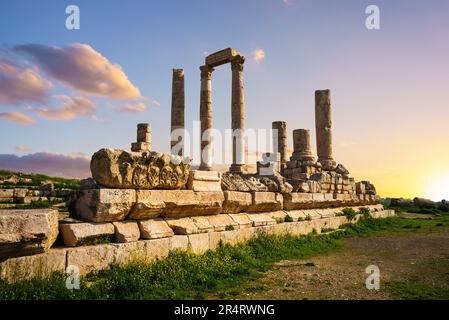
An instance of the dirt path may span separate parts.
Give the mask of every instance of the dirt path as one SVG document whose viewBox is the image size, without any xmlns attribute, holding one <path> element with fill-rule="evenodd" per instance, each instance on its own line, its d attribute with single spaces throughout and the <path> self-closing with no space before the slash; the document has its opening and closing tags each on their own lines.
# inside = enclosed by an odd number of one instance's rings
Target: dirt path
<svg viewBox="0 0 449 320">
<path fill-rule="evenodd" d="M 265 273 L 257 280 L 235 289 L 227 298 L 238 299 L 384 299 L 393 298 L 391 292 L 381 285 L 392 281 L 403 281 L 415 276 L 427 283 L 442 286 L 449 289 L 449 229 L 442 232 L 427 234 L 416 234 L 409 236 L 350 238 L 343 240 L 345 244 L 339 251 L 305 260 L 286 260 L 278 262 L 273 269 Z M 380 268 L 381 282 L 379 291 L 366 289 L 365 281 L 368 276 L 364 270 L 370 265 L 376 265 Z"/>
</svg>

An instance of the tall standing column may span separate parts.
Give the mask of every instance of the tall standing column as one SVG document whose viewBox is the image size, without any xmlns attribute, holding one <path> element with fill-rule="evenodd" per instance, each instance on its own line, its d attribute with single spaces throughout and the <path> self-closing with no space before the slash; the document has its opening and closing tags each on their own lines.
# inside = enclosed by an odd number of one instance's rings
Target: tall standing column
<svg viewBox="0 0 449 320">
<path fill-rule="evenodd" d="M 131 144 L 131 151 L 134 152 L 141 152 L 150 151 L 151 147 L 151 128 L 149 124 L 147 123 L 141 123 L 137 125 L 137 142 Z"/>
<path fill-rule="evenodd" d="M 176 129 L 176 136 L 171 136 L 170 143 L 171 153 L 176 155 L 183 156 L 184 148 L 184 135 L 183 131 L 185 126 L 185 96 L 184 73 L 184 69 L 173 69 L 172 88 L 171 116 L 171 135 Z M 179 149 L 175 151 L 173 148 L 179 143 L 181 144 L 177 146 Z"/>
<path fill-rule="evenodd" d="M 317 90 L 315 93 L 315 117 L 316 127 L 317 147 L 318 161 L 322 166 L 324 170 L 335 170 L 336 163 L 333 159 L 332 154 L 332 124 L 331 101 L 330 90 Z"/>
<path fill-rule="evenodd" d="M 211 76 L 214 69 L 209 66 L 205 65 L 200 67 L 201 73 L 201 83 L 200 102 L 200 106 L 201 138 L 201 164 L 199 168 L 200 170 L 209 171 L 212 169 L 211 164 L 211 136 L 208 132 L 212 129 L 212 93 Z"/>
<path fill-rule="evenodd" d="M 236 56 L 231 60 L 232 80 L 232 89 L 231 108 L 232 120 L 233 144 L 233 162 L 230 168 L 230 172 L 237 173 L 242 173 L 245 162 L 245 154 L 244 137 L 243 135 L 245 126 L 244 103 L 243 74 L 243 66 L 245 59 L 243 56 Z"/>
<path fill-rule="evenodd" d="M 307 161 L 314 161 L 315 159 L 313 155 L 311 150 L 310 137 L 310 129 L 297 129 L 293 131 L 293 142 L 294 150 L 292 156 L 292 160 Z"/>
<path fill-rule="evenodd" d="M 280 167 L 281 171 L 285 168 L 287 160 L 288 154 L 287 127 L 287 123 L 284 121 L 275 121 L 277 122 L 272 122 L 272 128 L 273 130 L 277 130 L 273 135 L 273 148 L 274 152 L 279 152 L 280 154 Z"/>
</svg>

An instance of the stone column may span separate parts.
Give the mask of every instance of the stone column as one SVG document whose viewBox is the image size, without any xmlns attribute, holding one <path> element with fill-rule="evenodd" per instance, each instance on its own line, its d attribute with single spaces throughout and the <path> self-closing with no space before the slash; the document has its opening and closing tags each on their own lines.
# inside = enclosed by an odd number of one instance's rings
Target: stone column
<svg viewBox="0 0 449 320">
<path fill-rule="evenodd" d="M 245 126 L 244 103 L 243 74 L 243 66 L 245 59 L 243 56 L 237 56 L 231 60 L 232 78 L 232 89 L 231 108 L 232 120 L 233 144 L 233 162 L 230 168 L 230 172 L 237 173 L 242 173 L 245 162 L 246 154 L 243 135 Z"/>
<path fill-rule="evenodd" d="M 177 131 L 184 130 L 185 124 L 185 97 L 184 74 L 184 69 L 173 69 L 172 88 L 171 116 L 171 133 L 173 133 L 176 129 Z M 177 152 L 171 151 L 177 155 L 183 156 L 184 134 L 180 132 L 178 140 L 171 137 L 170 147 L 172 151 L 172 148 L 179 143 L 182 144 L 180 149 Z"/>
<path fill-rule="evenodd" d="M 212 129 L 212 93 L 211 76 L 214 69 L 209 66 L 205 65 L 200 67 L 201 73 L 201 81 L 200 104 L 200 111 L 201 133 L 200 141 L 201 145 L 201 164 L 199 168 L 200 170 L 209 171 L 211 170 L 211 151 L 210 149 L 211 139 L 210 135 L 205 135 L 203 140 L 203 134 L 208 130 Z"/>
<path fill-rule="evenodd" d="M 315 93 L 315 117 L 316 127 L 317 147 L 318 161 L 322 166 L 324 170 L 335 170 L 336 163 L 333 159 L 332 154 L 332 122 L 331 103 L 330 90 L 317 90 Z"/>
<path fill-rule="evenodd" d="M 273 130 L 277 130 L 277 136 L 274 131 L 273 134 L 273 149 L 275 152 L 277 147 L 277 152 L 281 153 L 280 154 L 280 167 L 281 171 L 285 168 L 287 160 L 288 154 L 287 127 L 287 123 L 284 121 L 275 121 L 277 122 L 272 122 L 272 128 Z"/>
<path fill-rule="evenodd" d="M 307 161 L 313 161 L 316 159 L 313 155 L 311 150 L 310 139 L 310 129 L 297 129 L 293 131 L 293 141 L 294 151 L 292 155 L 292 160 Z"/>
<path fill-rule="evenodd" d="M 139 152 L 150 151 L 151 147 L 151 128 L 149 124 L 147 123 L 141 123 L 137 125 L 137 142 L 131 144 L 131 151 L 135 152 Z"/>
</svg>

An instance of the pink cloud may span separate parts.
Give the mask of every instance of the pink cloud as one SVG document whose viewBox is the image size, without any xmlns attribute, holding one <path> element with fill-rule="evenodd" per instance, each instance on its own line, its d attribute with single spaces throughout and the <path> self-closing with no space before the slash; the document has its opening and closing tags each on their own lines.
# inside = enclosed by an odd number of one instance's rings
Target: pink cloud
<svg viewBox="0 0 449 320">
<path fill-rule="evenodd" d="M 34 44 L 20 45 L 15 47 L 16 51 L 25 53 L 32 57 L 39 66 L 50 76 L 60 81 L 75 90 L 95 95 L 117 99 L 136 99 L 142 97 L 139 89 L 132 84 L 120 66 L 112 63 L 105 57 L 90 46 L 86 44 L 75 43 L 68 46 L 62 47 Z"/>
<path fill-rule="evenodd" d="M 42 152 L 21 156 L 0 154 L 0 168 L 7 170 L 31 173 L 40 173 L 52 176 L 56 176 L 74 178 L 83 178 L 90 177 L 90 160 L 87 156 L 57 154 L 53 153 Z"/>
<path fill-rule="evenodd" d="M 32 151 L 28 146 L 22 145 L 20 145 L 15 147 L 15 152 L 18 153 L 28 153 Z"/>
<path fill-rule="evenodd" d="M 22 67 L 20 66 L 5 60 L 0 57 L 0 103 L 6 104 L 17 105 L 22 103 L 31 102 L 42 103 L 46 101 L 48 97 L 49 90 L 53 88 L 53 85 L 48 81 L 42 78 L 37 72 L 31 68 Z"/>
<path fill-rule="evenodd" d="M 146 107 L 144 103 L 140 102 L 141 103 L 131 104 L 127 104 L 119 109 L 123 112 L 138 113 L 146 111 Z"/>
<path fill-rule="evenodd" d="M 36 122 L 33 118 L 23 113 L 19 112 L 1 112 L 0 115 L 0 119 L 19 124 L 24 125 L 28 125 L 35 124 Z"/>
<path fill-rule="evenodd" d="M 82 116 L 90 118 L 96 120 L 97 118 L 95 115 L 96 108 L 93 102 L 86 98 L 77 96 L 73 97 L 61 95 L 54 97 L 61 101 L 61 105 L 56 108 L 44 108 L 36 109 L 35 112 L 40 116 L 48 120 L 55 120 L 70 121 L 74 119 L 78 116 Z"/>
</svg>

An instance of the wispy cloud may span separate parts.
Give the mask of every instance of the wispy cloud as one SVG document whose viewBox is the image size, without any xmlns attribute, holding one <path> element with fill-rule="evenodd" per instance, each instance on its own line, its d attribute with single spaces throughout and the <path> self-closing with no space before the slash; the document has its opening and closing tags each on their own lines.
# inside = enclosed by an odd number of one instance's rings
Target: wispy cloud
<svg viewBox="0 0 449 320">
<path fill-rule="evenodd" d="M 146 105 L 142 102 L 138 102 L 140 103 L 131 104 L 127 104 L 119 109 L 121 110 L 119 111 L 125 112 L 136 113 L 145 112 L 146 110 Z"/>
<path fill-rule="evenodd" d="M 117 99 L 136 99 L 142 97 L 139 89 L 133 85 L 124 72 L 120 65 L 112 63 L 105 57 L 90 46 L 86 44 L 77 43 L 62 47 L 34 44 L 19 45 L 15 47 L 16 52 L 24 53 L 31 57 L 44 72 L 75 90 L 94 95 Z"/>
<path fill-rule="evenodd" d="M 79 116 L 84 116 L 95 120 L 97 119 L 95 115 L 96 108 L 94 103 L 90 100 L 84 97 L 77 96 L 73 97 L 63 95 L 54 96 L 62 103 L 59 107 L 53 108 L 41 108 L 34 110 L 38 115 L 48 120 L 55 120 L 70 121 L 74 119 Z"/>
<path fill-rule="evenodd" d="M 253 60 L 254 59 L 256 63 L 260 63 L 265 57 L 265 53 L 263 49 L 259 48 L 252 51 Z"/>
<path fill-rule="evenodd" d="M 29 116 L 23 113 L 19 112 L 0 112 L 0 119 L 15 123 L 22 125 L 28 125 L 35 124 L 36 120 Z"/>
<path fill-rule="evenodd" d="M 37 71 L 31 68 L 20 66 L 12 62 L 8 61 L 0 56 L 0 103 L 12 105 L 18 105 L 24 103 L 31 102 L 42 103 L 46 102 L 50 91 L 53 87 L 52 83 L 42 78 Z"/>
</svg>

